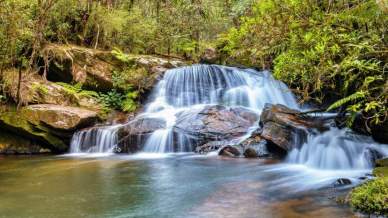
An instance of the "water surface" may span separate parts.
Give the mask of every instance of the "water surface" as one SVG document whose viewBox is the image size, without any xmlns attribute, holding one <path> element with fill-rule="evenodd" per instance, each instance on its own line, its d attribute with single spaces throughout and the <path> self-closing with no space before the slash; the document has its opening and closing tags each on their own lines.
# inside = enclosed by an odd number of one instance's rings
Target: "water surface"
<svg viewBox="0 0 388 218">
<path fill-rule="evenodd" d="M 168 156 L 141 156 L 72 157 L 66 156 L 24 157 L 0 157 L 0 217 L 166 217 L 349 217 L 354 216 L 348 207 L 336 205 L 335 196 L 343 191 L 332 188 L 324 182 L 326 188 L 319 188 L 320 179 L 318 174 L 286 165 L 263 160 L 232 159 L 217 157 L 204 157 L 182 154 Z M 331 180 L 340 175 L 336 174 Z M 326 179 L 331 177 L 325 174 Z"/>
</svg>

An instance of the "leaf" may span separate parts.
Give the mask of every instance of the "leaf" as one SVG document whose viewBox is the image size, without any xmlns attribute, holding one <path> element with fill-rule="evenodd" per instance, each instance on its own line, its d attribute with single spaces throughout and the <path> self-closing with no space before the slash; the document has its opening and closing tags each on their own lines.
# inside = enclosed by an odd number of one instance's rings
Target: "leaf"
<svg viewBox="0 0 388 218">
<path fill-rule="evenodd" d="M 360 99 L 365 98 L 366 94 L 366 92 L 362 91 L 358 91 L 360 92 L 357 92 L 344 98 L 337 101 L 331 105 L 330 105 L 326 111 L 330 111 L 337 108 L 342 106 L 350 102 Z"/>
</svg>

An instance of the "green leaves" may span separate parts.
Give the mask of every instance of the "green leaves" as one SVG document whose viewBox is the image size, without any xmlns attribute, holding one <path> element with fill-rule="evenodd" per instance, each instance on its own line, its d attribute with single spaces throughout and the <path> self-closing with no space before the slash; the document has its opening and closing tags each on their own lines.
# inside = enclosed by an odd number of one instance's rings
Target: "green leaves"
<svg viewBox="0 0 388 218">
<path fill-rule="evenodd" d="M 99 98 L 102 103 L 107 107 L 111 108 L 112 109 L 121 110 L 127 112 L 131 112 L 135 110 L 136 110 L 138 105 L 136 100 L 138 96 L 138 92 L 134 91 L 130 91 L 125 94 L 125 95 L 121 93 L 114 89 L 105 94 L 101 93 Z"/>
<path fill-rule="evenodd" d="M 346 106 L 346 104 L 353 102 L 357 100 L 365 98 L 366 94 L 366 92 L 362 91 L 360 91 L 353 94 L 339 100 L 334 103 L 328 107 L 326 111 L 330 111 L 334 109 L 338 108 L 342 106 Z M 358 111 L 357 109 L 360 107 L 353 105 L 352 104 L 351 111 Z"/>
</svg>

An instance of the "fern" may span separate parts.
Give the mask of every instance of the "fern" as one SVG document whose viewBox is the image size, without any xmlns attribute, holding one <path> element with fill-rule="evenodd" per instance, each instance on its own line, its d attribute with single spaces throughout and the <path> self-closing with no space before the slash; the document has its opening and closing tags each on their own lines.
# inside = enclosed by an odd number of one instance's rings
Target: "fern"
<svg viewBox="0 0 388 218">
<path fill-rule="evenodd" d="M 337 108 L 342 106 L 350 102 L 355 101 L 360 99 L 365 98 L 366 94 L 367 93 L 363 91 L 359 91 L 355 93 L 339 100 L 334 103 L 328 107 L 329 108 L 325 111 L 330 111 Z"/>
</svg>

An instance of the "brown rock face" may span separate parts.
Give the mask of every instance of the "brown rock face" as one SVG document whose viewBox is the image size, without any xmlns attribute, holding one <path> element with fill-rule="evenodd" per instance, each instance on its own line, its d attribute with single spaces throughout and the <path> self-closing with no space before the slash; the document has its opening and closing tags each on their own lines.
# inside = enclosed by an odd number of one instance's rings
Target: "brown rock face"
<svg viewBox="0 0 388 218">
<path fill-rule="evenodd" d="M 80 108 L 74 107 L 56 105 L 44 104 L 39 105 L 33 105 L 25 107 L 23 112 L 31 123 L 43 123 L 52 128 L 62 130 L 73 130 L 81 128 L 92 125 L 98 120 L 96 112 Z"/>
<path fill-rule="evenodd" d="M 307 138 L 308 131 L 313 130 L 325 130 L 324 123 L 322 120 L 313 117 L 301 115 L 299 111 L 294 110 L 290 109 L 285 106 L 281 105 L 273 105 L 267 104 L 261 115 L 260 122 L 262 129 L 261 137 L 269 141 L 273 144 L 277 146 L 285 151 L 289 151 L 294 148 L 303 144 Z"/>
</svg>

